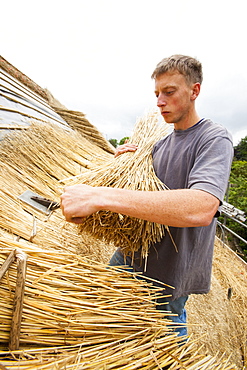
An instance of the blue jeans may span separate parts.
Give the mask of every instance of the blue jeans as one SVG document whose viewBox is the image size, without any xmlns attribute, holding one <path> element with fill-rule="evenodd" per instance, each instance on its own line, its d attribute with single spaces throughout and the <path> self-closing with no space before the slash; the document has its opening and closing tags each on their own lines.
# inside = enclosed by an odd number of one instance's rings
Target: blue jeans
<svg viewBox="0 0 247 370">
<path fill-rule="evenodd" d="M 182 325 L 177 325 L 173 330 L 178 333 L 178 336 L 187 336 L 186 313 L 185 304 L 189 296 L 184 296 L 178 298 L 174 300 L 169 299 L 169 297 L 158 298 L 156 308 L 163 311 L 169 311 L 176 316 L 166 316 L 166 318 L 171 319 L 174 323 L 178 323 Z M 110 260 L 109 265 L 114 266 L 128 266 L 123 269 L 134 273 L 134 270 L 132 266 L 128 264 L 123 255 L 118 249 L 113 255 Z M 145 276 L 142 277 L 145 278 Z"/>
</svg>

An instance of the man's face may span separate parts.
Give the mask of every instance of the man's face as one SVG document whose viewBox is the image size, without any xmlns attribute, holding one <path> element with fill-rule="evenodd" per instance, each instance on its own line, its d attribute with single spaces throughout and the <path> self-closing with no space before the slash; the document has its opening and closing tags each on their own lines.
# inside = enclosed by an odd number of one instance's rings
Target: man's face
<svg viewBox="0 0 247 370">
<path fill-rule="evenodd" d="M 183 75 L 176 71 L 173 71 L 162 74 L 155 79 L 155 94 L 157 98 L 157 105 L 160 109 L 162 115 L 167 123 L 172 123 L 176 125 L 183 124 L 190 117 L 190 113 L 193 106 L 192 101 L 196 99 L 193 94 L 193 90 L 194 84 L 189 86 L 185 79 Z"/>
</svg>

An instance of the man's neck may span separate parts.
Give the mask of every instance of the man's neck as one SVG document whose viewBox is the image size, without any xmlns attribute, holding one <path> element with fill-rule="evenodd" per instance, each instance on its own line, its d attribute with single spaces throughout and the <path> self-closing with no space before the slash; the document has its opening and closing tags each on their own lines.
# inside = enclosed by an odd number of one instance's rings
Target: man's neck
<svg viewBox="0 0 247 370">
<path fill-rule="evenodd" d="M 185 130 L 193 126 L 198 122 L 199 122 L 201 118 L 199 116 L 195 111 L 195 114 L 192 116 L 188 116 L 187 115 L 186 120 L 176 123 L 174 123 L 174 129 L 177 130 Z"/>
</svg>

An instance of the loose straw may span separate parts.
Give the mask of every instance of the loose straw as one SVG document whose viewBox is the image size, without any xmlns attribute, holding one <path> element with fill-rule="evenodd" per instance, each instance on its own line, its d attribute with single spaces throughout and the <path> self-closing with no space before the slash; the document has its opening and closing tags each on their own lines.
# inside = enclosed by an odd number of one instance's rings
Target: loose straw
<svg viewBox="0 0 247 370">
<path fill-rule="evenodd" d="M 28 255 L 27 268 L 19 351 L 11 351 L 2 347 L 0 353 L 2 366 L 13 369 L 86 369 L 90 370 L 103 369 L 159 369 L 168 366 L 172 369 L 235 369 L 228 360 L 222 358 L 220 362 L 214 357 L 199 354 L 194 348 L 193 340 L 180 346 L 180 340 L 172 330 L 173 323 L 166 318 L 168 312 L 156 310 L 155 301 L 161 295 L 161 290 L 139 276 L 122 269 L 106 266 L 72 254 L 51 250 L 45 251 L 31 243 L 27 245 L 9 240 L 0 239 L 0 263 L 5 260 L 11 251 L 19 248 Z M 15 264 L 12 264 L 0 287 L 0 315 L 1 319 L 0 330 L 0 342 L 7 345 L 10 330 L 14 288 L 17 274 Z"/>
<path fill-rule="evenodd" d="M 154 171 L 152 163 L 152 149 L 155 143 L 167 134 L 168 130 L 168 126 L 165 122 L 159 123 L 158 112 L 152 112 L 147 114 L 141 119 L 137 121 L 130 142 L 138 145 L 137 151 L 124 153 L 116 158 L 94 168 L 90 172 L 84 173 L 67 182 L 67 184 L 83 183 L 93 186 L 102 186 L 143 191 L 166 191 L 167 187 L 157 177 Z M 150 245 L 160 240 L 164 236 L 166 229 L 168 233 L 170 231 L 163 225 L 107 211 L 100 211 L 86 218 L 78 228 L 79 233 L 90 232 L 96 237 L 108 243 L 112 242 L 117 247 L 121 247 L 125 255 L 133 255 L 134 252 L 141 249 L 142 258 L 146 259 Z"/>
</svg>

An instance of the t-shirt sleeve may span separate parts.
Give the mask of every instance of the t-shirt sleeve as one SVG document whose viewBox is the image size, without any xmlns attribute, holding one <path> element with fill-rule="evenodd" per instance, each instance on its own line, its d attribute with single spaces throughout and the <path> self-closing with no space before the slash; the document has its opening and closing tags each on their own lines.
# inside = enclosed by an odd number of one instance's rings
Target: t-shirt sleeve
<svg viewBox="0 0 247 370">
<path fill-rule="evenodd" d="M 227 137 L 218 136 L 205 141 L 197 154 L 195 162 L 190 172 L 188 184 L 189 188 L 197 189 L 205 191 L 217 197 L 220 201 L 222 203 L 227 188 L 231 167 L 233 155 L 233 146 L 231 140 Z"/>
</svg>

